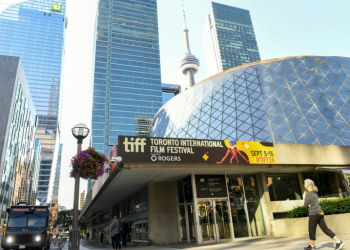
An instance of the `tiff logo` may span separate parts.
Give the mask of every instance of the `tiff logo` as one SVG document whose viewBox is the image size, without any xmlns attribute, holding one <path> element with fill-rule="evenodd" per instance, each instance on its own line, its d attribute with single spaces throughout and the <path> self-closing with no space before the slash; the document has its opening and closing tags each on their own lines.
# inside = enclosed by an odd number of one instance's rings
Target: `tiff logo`
<svg viewBox="0 0 350 250">
<path fill-rule="evenodd" d="M 146 144 L 146 138 L 136 138 L 136 142 L 135 140 L 132 136 L 129 143 L 128 138 L 125 138 L 124 142 L 122 143 L 126 146 L 124 146 L 126 152 L 143 152 L 142 153 L 144 152 L 144 148 Z M 141 150 L 139 151 L 139 148 L 141 148 Z"/>
</svg>

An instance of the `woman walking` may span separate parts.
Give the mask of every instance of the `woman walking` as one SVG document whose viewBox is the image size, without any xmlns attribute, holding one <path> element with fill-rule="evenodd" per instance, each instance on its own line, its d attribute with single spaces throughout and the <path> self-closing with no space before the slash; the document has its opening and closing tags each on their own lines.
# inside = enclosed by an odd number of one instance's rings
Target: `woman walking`
<svg viewBox="0 0 350 250">
<path fill-rule="evenodd" d="M 320 205 L 319 206 L 318 193 L 317 195 L 318 189 L 314 183 L 311 179 L 306 179 L 304 182 L 304 186 L 307 191 L 305 196 L 304 205 L 309 211 L 309 229 L 310 245 L 303 249 L 308 250 L 312 250 L 316 249 L 315 243 L 316 239 L 316 228 L 318 224 L 323 232 L 334 240 L 336 241 L 336 245 L 335 249 L 338 250 L 343 248 L 345 244 L 335 236 L 335 235 L 327 226 L 324 219 L 324 214 L 322 209 Z"/>
</svg>

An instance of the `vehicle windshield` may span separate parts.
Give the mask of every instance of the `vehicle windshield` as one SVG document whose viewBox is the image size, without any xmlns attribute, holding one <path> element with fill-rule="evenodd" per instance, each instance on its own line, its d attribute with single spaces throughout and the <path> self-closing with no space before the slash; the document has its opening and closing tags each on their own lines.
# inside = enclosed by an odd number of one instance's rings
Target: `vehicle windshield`
<svg viewBox="0 0 350 250">
<path fill-rule="evenodd" d="M 26 226 L 27 218 L 27 214 L 21 214 L 23 215 L 18 215 L 14 217 L 11 217 L 9 218 L 8 227 L 24 227 Z"/>
<path fill-rule="evenodd" d="M 23 213 L 16 213 L 18 212 L 10 214 L 8 223 L 8 227 L 45 227 L 46 225 L 46 213 L 38 213 L 40 214 L 34 213 L 29 213 L 31 214 Z"/>
</svg>

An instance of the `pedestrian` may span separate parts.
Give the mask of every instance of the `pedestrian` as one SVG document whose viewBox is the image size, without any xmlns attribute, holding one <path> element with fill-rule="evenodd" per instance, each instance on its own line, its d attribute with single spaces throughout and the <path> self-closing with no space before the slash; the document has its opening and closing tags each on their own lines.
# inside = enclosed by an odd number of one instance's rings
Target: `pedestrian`
<svg viewBox="0 0 350 250">
<path fill-rule="evenodd" d="M 118 216 L 114 216 L 114 220 L 116 220 L 111 224 L 110 229 L 112 234 L 114 234 L 114 237 L 116 250 L 120 250 L 121 248 L 120 242 L 121 238 L 120 236 L 122 229 L 122 225 L 121 221 L 116 217 Z"/>
<path fill-rule="evenodd" d="M 122 223 L 123 227 L 122 238 L 122 246 L 125 247 L 126 247 L 127 241 L 127 239 L 126 238 L 129 232 L 129 227 L 127 223 L 126 223 L 124 218 L 123 217 Z"/>
<path fill-rule="evenodd" d="M 309 214 L 309 229 L 310 245 L 303 249 L 308 250 L 312 250 L 316 249 L 315 243 L 316 239 L 316 228 L 318 224 L 323 232 L 335 241 L 336 241 L 335 249 L 338 250 L 343 248 L 345 244 L 340 240 L 336 236 L 326 225 L 324 217 L 324 213 L 320 205 L 319 206 L 318 193 L 317 195 L 318 189 L 314 183 L 311 179 L 306 179 L 304 182 L 304 186 L 307 191 L 304 202 L 304 207 L 308 208 Z"/>
<path fill-rule="evenodd" d="M 86 235 L 87 239 L 88 241 L 89 239 L 90 233 L 87 231 Z"/>
<path fill-rule="evenodd" d="M 104 234 L 103 230 L 101 227 L 99 234 L 99 243 L 102 245 L 103 244 Z"/>
<path fill-rule="evenodd" d="M 115 220 L 113 217 L 112 221 L 111 225 L 110 223 L 109 234 L 111 238 L 113 249 L 114 250 L 116 249 L 115 244 L 115 232 L 116 231 L 112 230 L 112 226 Z"/>
</svg>

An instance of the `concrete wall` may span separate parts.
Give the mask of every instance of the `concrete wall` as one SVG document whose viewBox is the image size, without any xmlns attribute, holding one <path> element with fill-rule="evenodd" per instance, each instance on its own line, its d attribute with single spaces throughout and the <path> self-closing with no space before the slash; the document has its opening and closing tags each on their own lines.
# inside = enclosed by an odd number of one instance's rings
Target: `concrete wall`
<svg viewBox="0 0 350 250">
<path fill-rule="evenodd" d="M 178 242 L 178 235 L 177 218 L 175 185 L 174 182 L 151 182 L 148 184 L 149 206 L 149 241 L 150 245 L 158 245 L 169 244 Z"/>
<path fill-rule="evenodd" d="M 345 168 L 350 166 L 350 157 L 348 157 L 350 154 L 350 147 L 346 146 L 324 145 L 295 144 L 274 143 L 274 148 L 278 164 L 283 164 L 286 168 L 289 165 L 318 165 L 323 166 L 327 165 L 332 166 L 340 165 Z"/>
<path fill-rule="evenodd" d="M 271 222 L 272 236 L 280 237 L 291 236 L 308 236 L 308 218 L 296 218 L 294 219 L 285 219 L 275 220 Z M 350 214 L 326 215 L 325 220 L 327 225 L 335 234 L 344 235 L 350 235 Z M 325 235 L 318 226 L 316 235 L 319 236 L 325 236 Z"/>
</svg>

